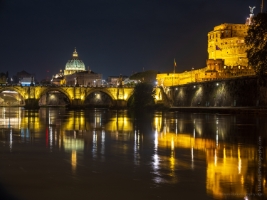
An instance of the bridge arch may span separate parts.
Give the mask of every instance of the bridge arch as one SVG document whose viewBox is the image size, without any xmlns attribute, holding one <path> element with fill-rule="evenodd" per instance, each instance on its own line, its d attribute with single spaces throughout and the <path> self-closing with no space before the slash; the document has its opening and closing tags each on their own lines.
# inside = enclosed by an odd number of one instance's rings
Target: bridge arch
<svg viewBox="0 0 267 200">
<path fill-rule="evenodd" d="M 12 91 L 16 91 L 18 93 L 22 96 L 23 96 L 23 91 L 21 90 L 17 87 L 12 87 L 8 86 L 10 87 L 1 87 L 0 89 L 0 93 L 4 91 L 8 91 L 8 90 Z"/>
<path fill-rule="evenodd" d="M 86 95 L 84 97 L 84 105 L 87 106 L 95 106 L 106 107 L 110 107 L 115 105 L 115 100 L 116 100 L 112 94 L 107 90 L 100 89 L 96 88 L 97 89 L 92 89 L 88 91 Z"/>
<path fill-rule="evenodd" d="M 93 88 L 89 90 L 88 90 L 86 95 L 85 98 L 91 94 L 92 93 L 98 92 L 102 92 L 108 95 L 112 100 L 116 100 L 116 99 L 113 94 L 113 93 L 108 90 L 105 88 L 106 89 L 102 88 Z"/>
<path fill-rule="evenodd" d="M 71 104 L 71 96 L 67 91 L 62 88 L 58 87 L 49 87 L 40 92 L 40 94 L 37 98 L 39 106 L 53 105 L 62 106 Z"/>
<path fill-rule="evenodd" d="M 24 91 L 19 89 L 18 87 L 1 87 L 0 90 L 0 104 L 5 106 L 8 105 L 24 106 L 25 104 L 25 98 Z M 7 92 L 6 94 L 2 94 L 5 92 Z"/>
</svg>

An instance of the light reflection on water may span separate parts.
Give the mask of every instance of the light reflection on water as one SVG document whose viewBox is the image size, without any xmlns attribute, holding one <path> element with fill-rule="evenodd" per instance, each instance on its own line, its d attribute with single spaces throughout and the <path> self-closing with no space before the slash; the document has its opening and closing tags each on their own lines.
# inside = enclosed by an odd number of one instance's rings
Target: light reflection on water
<svg viewBox="0 0 267 200">
<path fill-rule="evenodd" d="M 43 108 L 38 111 L 29 111 L 18 108 L 0 108 L 1 115 L 0 120 L 0 149 L 6 162 L 15 163 L 22 166 L 27 164 L 25 160 L 31 160 L 36 155 L 31 152 L 24 153 L 29 148 L 33 148 L 32 151 L 47 151 L 53 156 L 43 160 L 39 159 L 37 164 L 32 163 L 30 167 L 35 168 L 53 160 L 55 166 L 60 165 L 65 174 L 71 174 L 85 184 L 91 184 L 90 179 L 85 179 L 85 175 L 95 177 L 95 181 L 101 178 L 102 182 L 109 183 L 110 176 L 114 174 L 115 180 L 114 185 L 135 187 L 137 191 L 135 197 L 146 199 L 140 186 L 146 186 L 146 195 L 161 198 L 177 199 L 177 192 L 188 199 L 260 199 L 257 195 L 259 191 L 267 195 L 266 176 L 266 128 L 267 116 L 258 116 L 203 114 L 168 112 L 159 112 L 139 118 L 125 111 L 92 110 L 78 111 L 70 111 L 63 109 L 47 109 Z M 9 166 L 1 162 L 1 168 L 0 177 L 8 183 L 10 190 L 18 191 L 18 195 L 30 199 L 28 195 L 19 188 L 20 184 L 16 182 L 16 178 L 8 178 L 13 171 L 7 170 Z M 10 153 L 19 152 L 21 157 L 12 157 Z M 191 195 L 190 189 L 201 192 Z M 142 181 L 144 185 L 135 183 L 136 181 Z M 120 195 L 116 193 L 115 198 L 120 199 Z M 186 185 L 190 190 L 181 189 Z M 71 180 L 67 180 L 66 184 L 72 184 Z M 83 191 L 82 196 L 90 195 Z M 68 199 L 68 195 L 59 196 Z M 29 177 L 38 182 L 35 177 Z M 67 177 L 57 177 L 60 180 Z M 67 156 L 63 155 L 59 152 L 64 152 Z M 54 189 L 48 188 L 52 193 Z M 66 159 L 67 163 L 61 162 Z M 24 175 L 18 173 L 19 177 Z"/>
</svg>

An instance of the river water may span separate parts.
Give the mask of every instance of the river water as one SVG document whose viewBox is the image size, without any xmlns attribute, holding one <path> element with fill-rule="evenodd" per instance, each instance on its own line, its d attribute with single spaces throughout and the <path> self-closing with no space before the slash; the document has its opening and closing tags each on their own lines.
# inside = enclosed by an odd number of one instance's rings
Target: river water
<svg viewBox="0 0 267 200">
<path fill-rule="evenodd" d="M 267 129 L 267 116 L 247 115 L 226 115 L 202 113 L 161 112 L 147 113 L 137 116 L 127 111 L 121 111 L 100 109 L 84 110 L 68 110 L 64 108 L 43 108 L 33 111 L 17 107 L 1 107 L 0 115 L 0 199 L 31 200 L 76 199 L 136 199 L 140 200 L 153 199 L 179 199 L 183 200 L 200 199 L 240 199 L 244 200 L 259 199 L 266 199 L 267 195 L 266 139 Z"/>
</svg>

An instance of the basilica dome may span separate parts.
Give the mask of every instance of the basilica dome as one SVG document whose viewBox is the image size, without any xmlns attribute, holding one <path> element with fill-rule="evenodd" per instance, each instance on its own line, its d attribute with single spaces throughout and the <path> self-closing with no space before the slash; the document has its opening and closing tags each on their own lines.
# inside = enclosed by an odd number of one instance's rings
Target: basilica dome
<svg viewBox="0 0 267 200">
<path fill-rule="evenodd" d="M 76 47 L 73 53 L 72 58 L 72 59 L 67 62 L 65 66 L 64 75 L 67 75 L 72 74 L 76 72 L 85 71 L 85 66 L 82 60 L 79 59 L 78 54 L 76 50 Z"/>
</svg>

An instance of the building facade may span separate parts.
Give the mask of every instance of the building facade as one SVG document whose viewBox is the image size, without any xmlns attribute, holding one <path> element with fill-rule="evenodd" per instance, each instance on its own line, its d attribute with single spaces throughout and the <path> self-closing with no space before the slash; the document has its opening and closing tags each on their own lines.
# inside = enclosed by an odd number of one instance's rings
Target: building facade
<svg viewBox="0 0 267 200">
<path fill-rule="evenodd" d="M 128 78 L 128 76 L 125 76 L 122 75 L 118 76 L 109 76 L 107 79 L 107 84 L 113 86 L 119 86 L 117 85 L 123 84 L 124 80 Z"/>
<path fill-rule="evenodd" d="M 189 83 L 231 78 L 241 76 L 248 76 L 255 75 L 254 70 L 248 65 L 248 61 L 246 52 L 247 48 L 245 42 L 245 37 L 254 16 L 253 12 L 254 6 L 252 9 L 250 6 L 250 15 L 247 19 L 245 24 L 233 24 L 225 23 L 214 27 L 214 29 L 207 34 L 207 44 L 208 58 L 206 62 L 206 66 L 200 69 L 196 69 L 192 68 L 191 70 L 180 73 L 165 73 L 157 74 L 157 86 L 170 86 L 187 84 Z"/>
<path fill-rule="evenodd" d="M 224 65 L 233 67 L 234 66 L 247 66 L 248 62 L 246 54 L 246 50 L 247 50 L 244 39 L 247 33 L 249 26 L 250 25 L 244 24 L 225 24 L 227 23 L 216 26 L 215 26 L 213 31 L 208 32 L 208 59 L 213 60 L 221 59 L 224 60 Z"/>
<path fill-rule="evenodd" d="M 70 75 L 65 76 L 65 84 L 68 85 L 85 86 L 98 87 L 103 85 L 102 78 L 102 74 L 98 74 L 90 70 L 88 71 L 77 72 Z"/>
</svg>

